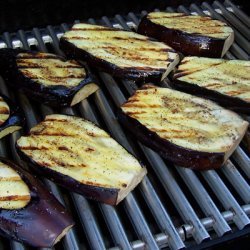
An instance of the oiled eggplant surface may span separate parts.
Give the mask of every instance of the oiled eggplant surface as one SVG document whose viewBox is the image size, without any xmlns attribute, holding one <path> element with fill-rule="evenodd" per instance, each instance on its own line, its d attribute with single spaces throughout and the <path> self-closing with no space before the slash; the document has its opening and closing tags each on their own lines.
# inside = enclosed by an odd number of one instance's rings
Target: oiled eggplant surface
<svg viewBox="0 0 250 250">
<path fill-rule="evenodd" d="M 135 188 L 142 179 L 146 173 L 146 169 L 142 166 L 134 156 L 129 153 L 106 132 L 91 122 L 79 117 L 55 114 L 46 116 L 45 120 L 32 128 L 27 136 L 22 136 L 17 142 L 17 149 L 21 157 L 29 163 L 36 171 L 68 189 L 81 194 L 88 198 L 103 202 L 111 205 L 115 205 L 125 198 L 128 193 Z"/>
<path fill-rule="evenodd" d="M 74 105 L 87 97 L 98 89 L 98 87 L 94 82 L 89 72 L 79 63 L 73 60 L 68 61 L 63 57 L 48 53 L 20 50 L 22 49 L 0 49 L 0 73 L 3 77 L 14 90 L 20 89 L 27 95 L 35 100 L 44 104 L 48 104 L 54 106 L 70 106 Z"/>
<path fill-rule="evenodd" d="M 84 60 L 89 64 L 113 75 L 114 76 L 122 78 L 142 81 L 149 80 L 159 81 L 165 78 L 173 68 L 179 61 L 179 56 L 172 48 L 163 43 L 155 41 L 145 36 L 140 35 L 134 32 L 113 28 L 103 26 L 81 23 L 75 25 L 60 38 L 60 47 L 69 58 Z"/>
<path fill-rule="evenodd" d="M 204 170 L 218 168 L 227 160 L 239 143 L 244 135 L 249 124 L 235 113 L 225 109 L 210 101 L 171 89 L 158 87 L 151 85 L 146 85 L 141 89 L 137 90 L 133 96 L 129 98 L 127 102 L 122 105 L 119 117 L 121 121 L 130 131 L 135 137 L 167 159 L 181 166 L 199 170 Z"/>
<path fill-rule="evenodd" d="M 218 20 L 214 20 L 209 17 L 205 17 L 196 15 L 189 15 L 182 13 L 152 12 L 143 17 L 138 27 L 138 33 L 152 37 L 167 44 L 172 47 L 177 51 L 182 53 L 185 55 L 189 55 L 211 57 L 221 57 L 225 54 L 232 44 L 234 39 L 234 33 L 231 27 L 230 27 L 225 23 Z"/>
<path fill-rule="evenodd" d="M 201 97 L 210 99 L 229 109 L 243 113 L 250 114 L 250 62 L 241 60 L 233 60 L 215 59 L 199 57 L 185 57 L 177 69 L 173 77 L 173 82 L 170 82 L 171 87 L 192 94 L 197 95 Z"/>
<path fill-rule="evenodd" d="M 1 203 L 0 214 L 0 234 L 5 237 L 19 241 L 34 247 L 51 247 L 65 235 L 74 224 L 72 219 L 65 209 L 40 181 L 25 170 L 11 161 L 1 157 L 0 160 L 0 173 L 1 177 L 0 181 L 1 189 L 0 194 L 2 202 L 5 200 L 5 204 Z M 10 182 L 17 182 L 12 185 L 3 185 L 5 181 Z M 24 184 L 21 188 L 20 183 Z M 17 203 L 18 201 L 23 203 Z"/>
</svg>

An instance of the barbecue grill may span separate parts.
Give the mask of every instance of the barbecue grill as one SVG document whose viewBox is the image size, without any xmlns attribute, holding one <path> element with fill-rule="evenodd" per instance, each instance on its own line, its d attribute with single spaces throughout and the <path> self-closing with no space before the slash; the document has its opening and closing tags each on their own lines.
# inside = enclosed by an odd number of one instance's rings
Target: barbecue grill
<svg viewBox="0 0 250 250">
<path fill-rule="evenodd" d="M 120 204 L 115 207 L 87 200 L 83 196 L 68 192 L 45 179 L 43 180 L 57 198 L 64 204 L 74 217 L 76 225 L 54 249 L 160 249 L 164 248 L 177 249 L 189 248 L 196 249 L 202 249 L 217 246 L 233 240 L 250 238 L 250 160 L 249 153 L 244 149 L 244 145 L 240 145 L 224 166 L 219 170 L 215 171 L 195 172 L 191 170 L 172 165 L 163 159 L 155 152 L 135 140 L 130 135 L 118 122 L 116 116 L 117 109 L 138 87 L 135 82 L 116 79 L 106 73 L 90 68 L 100 86 L 100 90 L 73 108 L 66 108 L 58 110 L 33 102 L 21 93 L 10 91 L 4 81 L 0 78 L 0 91 L 19 103 L 23 109 L 27 120 L 27 126 L 24 131 L 29 129 L 43 119 L 45 115 L 55 113 L 73 114 L 90 120 L 98 124 L 105 129 L 121 144 L 145 163 L 149 173 L 139 186 Z M 230 0 L 224 1 L 204 2 L 175 8 L 166 6 L 166 11 L 171 12 L 177 11 L 187 13 L 211 16 L 216 19 L 226 21 L 235 31 L 235 41 L 225 58 L 249 60 L 249 17 Z M 4 32 L 0 37 L 0 48 L 10 47 L 37 50 L 63 55 L 58 46 L 58 40 L 62 35 L 72 24 L 63 24 L 56 26 L 48 26 L 44 28 L 35 28 L 27 31 L 19 30 L 15 33 Z M 140 14 L 131 12 L 126 15 L 116 15 L 110 18 L 105 16 L 96 20 L 92 18 L 83 21 L 132 30 L 136 28 L 140 19 L 147 12 L 143 10 Z M 21 132 L 16 132 L 0 141 L 0 155 L 8 157 L 23 165 L 15 150 L 15 142 L 21 136 Z M 0 246 L 4 249 L 24 250 L 29 248 L 17 242 L 1 238 Z M 167 79 L 161 85 L 167 86 Z"/>
</svg>

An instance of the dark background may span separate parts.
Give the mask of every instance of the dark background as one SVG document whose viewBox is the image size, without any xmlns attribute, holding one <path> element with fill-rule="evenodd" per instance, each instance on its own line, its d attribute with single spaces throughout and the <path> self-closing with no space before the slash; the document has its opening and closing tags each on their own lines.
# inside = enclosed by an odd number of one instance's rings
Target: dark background
<svg viewBox="0 0 250 250">
<path fill-rule="evenodd" d="M 7 31 L 11 32 L 20 29 L 30 29 L 34 27 L 44 27 L 49 24 L 56 25 L 63 23 L 72 23 L 75 19 L 84 20 L 92 17 L 95 18 L 99 18 L 104 15 L 111 17 L 117 14 L 127 14 L 129 11 L 138 12 L 145 10 L 149 11 L 155 8 L 163 9 L 169 6 L 177 6 L 181 4 L 188 5 L 193 2 L 200 3 L 203 1 L 175 0 L 153 0 L 149 1 L 145 0 L 108 0 L 104 1 L 98 0 L 63 0 L 59 1 L 47 0 L 0 0 L 0 33 Z M 248 10 L 247 5 L 248 0 L 232 0 L 238 5 L 240 5 L 245 11 Z M 211 2 L 210 0 L 206 2 Z"/>
</svg>

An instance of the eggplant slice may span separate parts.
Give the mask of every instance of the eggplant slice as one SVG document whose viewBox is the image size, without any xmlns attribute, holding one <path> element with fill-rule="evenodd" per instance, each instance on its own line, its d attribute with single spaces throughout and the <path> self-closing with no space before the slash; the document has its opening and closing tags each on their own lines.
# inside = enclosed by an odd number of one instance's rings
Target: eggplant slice
<svg viewBox="0 0 250 250">
<path fill-rule="evenodd" d="M 142 167 L 135 157 L 130 154 L 104 131 L 92 123 L 88 121 L 78 117 L 55 114 L 46 116 L 45 120 L 31 129 L 29 135 L 21 137 L 17 142 L 17 148 L 20 155 L 23 159 L 30 163 L 33 168 L 41 174 L 70 190 L 81 194 L 88 198 L 103 202 L 112 205 L 118 204 L 142 179 L 146 173 L 146 169 Z"/>
<path fill-rule="evenodd" d="M 0 235 L 12 239 L 19 241 L 34 247 L 43 247 L 50 248 L 60 240 L 69 230 L 74 224 L 72 219 L 65 209 L 49 191 L 45 187 L 41 182 L 19 166 L 8 160 L 0 157 Z"/>
<path fill-rule="evenodd" d="M 63 57 L 54 54 L 30 51 L 9 49 L 0 49 L 0 65 L 1 67 L 0 72 L 8 83 L 11 86 L 15 89 L 22 89 L 23 92 L 35 100 L 44 104 L 48 104 L 54 106 L 72 106 L 86 98 L 97 90 L 98 86 L 93 81 L 91 76 L 81 64 L 73 60 L 68 61 Z"/>
<path fill-rule="evenodd" d="M 217 59 L 194 57 L 185 57 L 177 69 L 173 78 L 174 82 L 170 84 L 173 88 L 192 94 L 213 100 L 223 106 L 242 113 L 250 114 L 250 62 L 241 60 L 231 60 Z"/>
<path fill-rule="evenodd" d="M 83 60 L 96 67 L 115 76 L 122 78 L 136 80 L 140 79 L 145 80 L 163 80 L 179 61 L 179 56 L 173 49 L 163 43 L 154 41 L 149 38 L 130 31 L 107 27 L 103 26 L 81 23 L 75 25 L 60 38 L 60 47 L 69 58 L 73 58 Z"/>
<path fill-rule="evenodd" d="M 245 133 L 248 126 L 248 123 L 235 113 L 225 109 L 210 101 L 174 90 L 166 88 L 162 88 L 151 85 L 145 85 L 142 89 L 138 90 L 128 101 L 121 106 L 121 110 L 119 117 L 122 123 L 129 129 L 131 133 L 147 146 L 151 148 L 167 159 L 180 166 L 186 167 L 197 170 L 203 170 L 219 168 L 229 157 L 238 145 Z"/>
<path fill-rule="evenodd" d="M 15 104 L 7 97 L 4 95 L 0 93 L 0 139 L 9 134 L 21 129 L 24 124 L 24 120 L 25 120 L 24 116 L 20 108 Z"/>
<path fill-rule="evenodd" d="M 158 39 L 158 40 L 167 44 L 185 55 L 189 55 L 211 57 L 222 57 L 228 51 L 234 40 L 234 33 L 231 27 L 229 27 L 226 23 L 206 17 L 195 15 L 189 15 L 182 13 L 152 12 L 143 17 L 138 28 L 138 33 Z"/>
</svg>

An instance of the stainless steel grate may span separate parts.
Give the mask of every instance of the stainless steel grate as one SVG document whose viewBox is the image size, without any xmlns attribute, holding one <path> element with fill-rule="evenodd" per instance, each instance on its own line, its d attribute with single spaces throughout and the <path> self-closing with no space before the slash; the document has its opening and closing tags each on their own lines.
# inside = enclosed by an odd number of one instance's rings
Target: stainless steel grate
<svg viewBox="0 0 250 250">
<path fill-rule="evenodd" d="M 221 170 L 198 173 L 187 169 L 170 166 L 156 153 L 134 140 L 121 126 L 116 118 L 116 109 L 138 88 L 134 82 L 117 80 L 105 73 L 91 69 L 95 75 L 102 89 L 87 100 L 83 101 L 73 109 L 54 110 L 44 105 L 39 106 L 26 98 L 23 94 L 10 92 L 4 82 L 0 78 L 0 88 L 3 93 L 18 101 L 24 110 L 27 120 L 28 128 L 32 127 L 46 115 L 55 112 L 80 115 L 99 124 L 110 132 L 117 141 L 144 161 L 148 167 L 149 173 L 142 183 L 118 206 L 114 207 L 90 201 L 75 193 L 69 193 L 47 180 L 43 180 L 56 196 L 72 212 L 77 225 L 54 249 L 146 249 L 155 249 L 167 247 L 174 249 L 180 249 L 192 246 L 221 237 L 226 234 L 234 234 L 250 225 L 250 188 L 249 184 L 250 172 L 250 158 L 240 146 Z M 236 40 L 230 50 L 225 57 L 229 59 L 249 59 L 249 49 L 248 38 L 249 18 L 229 0 L 226 0 L 223 4 L 215 0 L 212 5 L 205 2 L 200 5 L 193 4 L 188 8 L 180 5 L 176 11 L 202 15 L 210 15 L 215 18 L 227 21 L 235 30 Z M 16 34 L 4 33 L 0 39 L 0 48 L 9 47 L 15 48 L 20 47 L 62 54 L 58 46 L 58 38 L 69 28 L 66 24 L 56 27 L 49 26 L 44 29 L 35 28 L 27 33 L 20 29 Z M 98 23 L 128 29 L 136 27 L 141 16 L 131 12 L 125 17 L 118 15 L 111 19 L 104 17 L 100 20 L 89 19 L 89 23 Z M 17 132 L 0 141 L 0 154 L 12 158 L 16 161 L 21 162 L 15 151 L 15 140 L 20 137 L 21 133 Z M 2 246 L 6 249 L 22 250 L 28 248 L 19 243 L 2 239 Z M 171 12 L 176 10 L 169 7 L 167 11 Z"/>
</svg>

